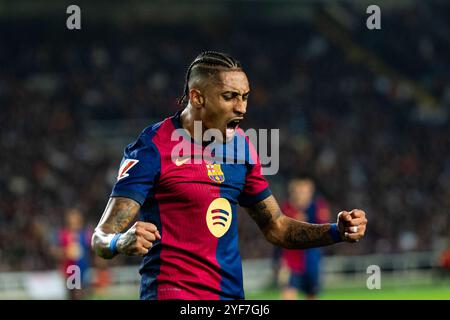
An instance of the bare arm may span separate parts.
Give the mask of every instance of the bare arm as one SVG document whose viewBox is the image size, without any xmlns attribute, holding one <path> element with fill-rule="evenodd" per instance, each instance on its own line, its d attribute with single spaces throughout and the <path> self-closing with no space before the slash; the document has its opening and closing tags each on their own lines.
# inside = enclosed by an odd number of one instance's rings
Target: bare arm
<svg viewBox="0 0 450 320">
<path fill-rule="evenodd" d="M 96 254 L 105 259 L 111 259 L 118 253 L 123 253 L 129 255 L 141 255 L 146 254 L 151 246 L 153 241 L 160 238 L 159 233 L 154 225 L 150 223 L 138 221 L 129 229 L 118 238 L 117 245 L 117 252 L 110 251 L 110 244 L 115 235 L 123 232 L 128 225 L 134 220 L 140 208 L 140 204 L 130 198 L 114 197 L 109 199 L 108 203 L 98 225 L 97 226 L 93 235 L 91 244 Z"/>
<path fill-rule="evenodd" d="M 289 249 L 304 249 L 330 245 L 336 243 L 331 235 L 330 231 L 332 224 L 312 224 L 296 220 L 286 216 L 282 213 L 276 200 L 272 195 L 247 209 L 250 215 L 256 222 L 268 241 L 276 245 Z M 338 216 L 341 240 L 352 242 L 358 241 L 364 235 L 365 227 L 367 220 L 358 218 L 352 223 L 352 217 L 350 213 L 346 212 Z M 343 227 L 345 221 L 349 226 L 358 225 L 358 231 L 351 234 L 347 227 Z"/>
</svg>

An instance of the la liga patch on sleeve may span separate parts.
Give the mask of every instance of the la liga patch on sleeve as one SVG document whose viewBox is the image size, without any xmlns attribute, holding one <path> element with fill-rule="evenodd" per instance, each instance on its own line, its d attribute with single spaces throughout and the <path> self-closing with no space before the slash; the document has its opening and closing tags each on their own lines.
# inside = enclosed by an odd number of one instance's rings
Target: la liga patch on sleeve
<svg viewBox="0 0 450 320">
<path fill-rule="evenodd" d="M 121 164 L 118 175 L 117 180 L 118 181 L 129 176 L 129 175 L 128 171 L 133 167 L 139 162 L 139 160 L 133 159 L 127 159 Z"/>
</svg>

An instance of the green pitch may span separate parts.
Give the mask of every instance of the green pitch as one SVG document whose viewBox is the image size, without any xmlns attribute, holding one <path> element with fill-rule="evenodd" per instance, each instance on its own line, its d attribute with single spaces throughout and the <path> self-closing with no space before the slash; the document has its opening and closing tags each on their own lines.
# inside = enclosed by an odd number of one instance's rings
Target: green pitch
<svg viewBox="0 0 450 320">
<path fill-rule="evenodd" d="M 358 289 L 331 289 L 325 290 L 319 295 L 319 299 L 324 300 L 450 300 L 450 286 L 421 286 L 417 287 L 391 288 L 382 288 L 378 290 Z M 250 300 L 276 300 L 280 299 L 280 293 L 276 290 L 271 290 L 260 293 L 247 294 L 246 298 Z"/>
<path fill-rule="evenodd" d="M 322 300 L 450 300 L 450 284 L 444 284 L 442 285 L 437 285 L 401 287 L 388 287 L 377 290 L 376 289 L 372 290 L 359 288 L 357 289 L 341 288 L 335 288 L 323 290 L 319 297 Z M 246 297 L 247 300 L 277 300 L 281 298 L 279 290 L 273 289 L 257 293 L 247 292 Z M 131 300 L 138 299 L 137 291 L 126 294 L 118 294 L 94 295 L 89 298 L 91 299 L 106 299 Z"/>
</svg>

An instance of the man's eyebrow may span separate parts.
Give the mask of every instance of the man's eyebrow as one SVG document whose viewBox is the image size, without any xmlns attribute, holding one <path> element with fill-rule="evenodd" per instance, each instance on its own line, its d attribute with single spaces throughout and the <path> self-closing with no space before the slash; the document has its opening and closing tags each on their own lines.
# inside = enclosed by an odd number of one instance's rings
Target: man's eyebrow
<svg viewBox="0 0 450 320">
<path fill-rule="evenodd" d="M 229 90 L 225 90 L 227 91 L 222 92 L 222 94 L 226 94 L 230 93 L 234 95 L 241 95 L 241 94 L 237 91 Z M 248 91 L 244 93 L 242 95 L 243 96 L 249 95 L 250 91 Z"/>
</svg>

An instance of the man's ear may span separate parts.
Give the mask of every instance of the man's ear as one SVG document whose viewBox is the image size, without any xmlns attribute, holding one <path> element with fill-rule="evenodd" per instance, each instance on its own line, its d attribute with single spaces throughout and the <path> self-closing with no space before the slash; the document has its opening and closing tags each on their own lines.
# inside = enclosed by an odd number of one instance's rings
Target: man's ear
<svg viewBox="0 0 450 320">
<path fill-rule="evenodd" d="M 197 89 L 191 89 L 189 92 L 189 100 L 191 101 L 191 105 L 194 107 L 199 108 L 203 107 L 204 103 L 204 98 L 200 91 Z"/>
</svg>

